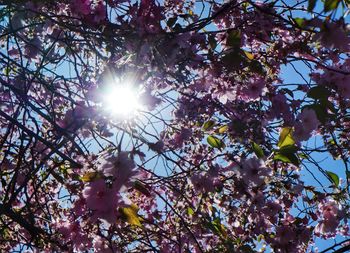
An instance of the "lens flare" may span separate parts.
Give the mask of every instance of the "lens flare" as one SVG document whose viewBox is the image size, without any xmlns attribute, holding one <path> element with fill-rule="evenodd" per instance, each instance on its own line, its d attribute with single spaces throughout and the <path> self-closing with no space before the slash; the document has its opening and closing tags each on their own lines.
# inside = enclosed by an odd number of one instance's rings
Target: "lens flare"
<svg viewBox="0 0 350 253">
<path fill-rule="evenodd" d="M 109 86 L 106 90 L 104 96 L 104 100 L 103 104 L 107 112 L 108 112 L 114 116 L 125 118 L 129 118 L 135 116 L 138 110 L 142 108 L 142 105 L 140 101 L 139 95 L 139 91 L 131 85 L 127 83 L 123 84 L 118 84 L 118 83 Z"/>
</svg>

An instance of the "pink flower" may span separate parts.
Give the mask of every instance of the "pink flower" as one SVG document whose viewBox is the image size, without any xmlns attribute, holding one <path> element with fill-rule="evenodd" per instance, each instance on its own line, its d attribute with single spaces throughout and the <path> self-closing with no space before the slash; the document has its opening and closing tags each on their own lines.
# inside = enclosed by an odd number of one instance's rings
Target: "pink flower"
<svg viewBox="0 0 350 253">
<path fill-rule="evenodd" d="M 345 97 L 346 98 L 350 98 L 350 88 L 349 84 L 350 78 L 349 76 L 342 75 L 338 75 L 342 77 L 343 78 L 339 78 L 335 84 L 340 92 L 341 96 Z"/>
<path fill-rule="evenodd" d="M 91 13 L 91 1 L 89 0 L 73 0 L 72 3 L 72 7 L 71 9 L 75 11 L 81 15 L 87 15 Z"/>
<path fill-rule="evenodd" d="M 248 185 L 254 186 L 258 186 L 264 183 L 264 179 L 270 174 L 270 169 L 268 169 L 265 165 L 263 161 L 256 158 L 251 158 L 242 162 L 242 168 L 240 171 L 240 173 L 242 177 L 244 182 Z"/>
<path fill-rule="evenodd" d="M 186 128 L 182 128 L 181 131 L 175 133 L 172 140 L 168 141 L 170 142 L 170 145 L 174 146 L 172 147 L 178 148 L 182 147 L 184 144 L 184 142 L 188 141 L 192 135 L 193 134 L 191 129 Z"/>
<path fill-rule="evenodd" d="M 251 100 L 255 100 L 259 98 L 262 94 L 266 85 L 266 81 L 263 78 L 259 77 L 253 77 L 249 79 L 245 85 L 244 84 L 240 90 L 240 96 L 243 100 L 247 100 L 247 101 Z"/>
<path fill-rule="evenodd" d="M 293 117 L 291 112 L 290 111 L 290 107 L 287 102 L 287 99 L 285 95 L 281 93 L 277 93 L 274 97 L 273 95 L 272 100 L 271 98 L 272 105 L 269 112 L 271 116 L 271 118 L 283 118 L 285 122 L 289 122 L 291 121 Z"/>
<path fill-rule="evenodd" d="M 318 127 L 319 123 L 319 122 L 316 115 L 315 111 L 311 109 L 304 109 L 300 115 L 299 114 L 298 119 L 302 122 L 304 127 L 308 129 L 315 129 Z"/>
<path fill-rule="evenodd" d="M 140 3 L 138 11 L 137 10 L 136 24 L 140 34 L 142 35 L 159 33 L 162 29 L 161 24 L 160 26 L 160 21 L 164 19 L 163 13 L 162 12 L 162 8 L 156 4 L 156 1 L 152 0 L 141 0 Z"/>
<path fill-rule="evenodd" d="M 276 242 L 277 240 L 280 245 L 286 245 L 291 241 L 293 241 L 296 236 L 296 234 L 291 225 L 285 225 L 277 227 L 276 232 Z"/>
<path fill-rule="evenodd" d="M 30 42 L 25 45 L 25 52 L 26 56 L 30 59 L 36 59 L 42 49 L 42 44 L 41 40 L 37 37 L 34 37 Z"/>
<path fill-rule="evenodd" d="M 100 167 L 102 171 L 105 176 L 112 176 L 115 180 L 113 184 L 119 189 L 121 189 L 123 185 L 127 185 L 131 178 L 137 174 L 134 169 L 135 165 L 134 161 L 130 157 L 129 152 L 119 152 L 117 156 L 112 153 L 108 152 L 101 156 L 101 163 Z"/>
<path fill-rule="evenodd" d="M 333 220 L 327 220 L 329 221 L 323 220 L 325 221 L 320 221 L 316 226 L 314 231 L 315 235 L 320 236 L 320 235 L 324 235 L 328 238 L 329 237 L 333 237 L 334 235 L 334 233 L 339 224 L 339 222 L 335 220 L 331 219 Z"/>
<path fill-rule="evenodd" d="M 85 106 L 82 102 L 81 102 L 76 105 L 76 107 L 67 111 L 63 119 L 57 121 L 57 125 L 65 130 L 73 132 L 76 131 L 82 127 L 87 119 L 92 116 L 94 112 L 92 108 L 89 108 Z"/>
<path fill-rule="evenodd" d="M 119 201 L 119 197 L 117 194 L 119 193 L 119 189 L 113 185 L 109 188 L 103 179 L 98 179 L 98 180 L 90 182 L 86 185 L 82 193 L 83 197 L 85 198 L 87 207 L 94 211 L 94 218 L 101 218 L 111 223 L 115 222 L 116 218 L 116 209 Z"/>
<path fill-rule="evenodd" d="M 314 37 L 319 40 L 320 40 L 322 44 L 326 47 L 331 48 L 336 48 L 341 50 L 345 52 L 348 52 L 350 48 L 349 46 L 350 44 L 350 40 L 344 28 L 344 24 L 341 22 L 336 23 L 334 22 L 324 22 L 320 25 L 322 30 Z"/>
<path fill-rule="evenodd" d="M 329 237 L 331 237 L 335 235 L 336 228 L 337 228 L 340 222 L 340 220 L 343 216 L 343 212 L 340 205 L 336 202 L 334 200 L 330 200 L 328 199 L 319 205 L 319 212 L 318 214 L 321 219 L 321 220 L 316 226 L 314 231 L 316 235 L 323 235 Z"/>
<path fill-rule="evenodd" d="M 156 106 L 160 104 L 161 103 L 161 99 L 152 94 L 150 90 L 146 90 L 143 94 L 141 94 L 140 98 L 143 103 L 144 103 L 148 110 L 152 110 L 156 108 Z"/>
<path fill-rule="evenodd" d="M 308 140 L 311 136 L 313 131 L 317 129 L 320 123 L 319 122 L 316 115 L 315 111 L 311 109 L 306 108 L 299 114 L 297 118 L 300 121 L 295 124 L 294 132 L 294 136 L 297 141 L 304 141 Z"/>
<path fill-rule="evenodd" d="M 93 240 L 93 248 L 95 253 L 108 253 L 117 252 L 115 251 L 114 251 L 108 247 L 108 241 L 103 238 L 99 236 L 96 236 Z"/>
<path fill-rule="evenodd" d="M 102 212 L 109 210 L 111 206 L 111 200 L 115 199 L 114 194 L 115 196 L 115 192 L 108 188 L 104 180 L 105 179 L 98 179 L 98 180 L 90 182 L 87 185 L 84 189 L 82 193 L 84 198 L 86 199 L 86 204 L 89 208 L 94 210 L 98 210 Z"/>
<path fill-rule="evenodd" d="M 103 3 L 102 1 L 98 3 L 95 8 L 93 16 L 94 16 L 93 21 L 94 19 L 94 22 L 98 24 L 99 23 L 100 23 L 105 20 L 106 20 L 106 7 Z"/>
<path fill-rule="evenodd" d="M 204 174 L 201 174 L 193 175 L 190 180 L 194 186 L 195 189 L 200 192 L 211 192 L 215 191 L 215 189 L 221 186 L 221 182 L 218 177 L 215 177 L 215 175 L 211 175 L 209 171 L 208 173 Z"/>
<path fill-rule="evenodd" d="M 341 96 L 345 98 L 350 98 L 350 89 L 349 85 L 350 79 L 349 75 L 348 75 L 341 73 L 336 72 L 339 71 L 344 71 L 349 72 L 350 70 L 350 60 L 348 59 L 342 63 L 338 63 L 333 66 L 332 65 L 332 69 L 326 70 L 322 74 L 318 73 L 313 73 L 312 77 L 318 84 L 322 85 L 336 88 L 336 89 Z"/>
<path fill-rule="evenodd" d="M 211 95 L 213 99 L 217 99 L 221 102 L 219 103 L 225 104 L 228 102 L 233 101 L 235 100 L 237 96 L 236 91 L 230 82 L 224 81 L 226 80 L 218 79 L 220 80 L 220 84 L 216 86 L 214 91 L 213 91 Z"/>
<path fill-rule="evenodd" d="M 282 208 L 282 206 L 276 201 L 270 201 L 268 202 L 267 202 L 265 207 L 264 207 L 262 211 L 265 215 L 271 217 L 269 218 L 274 218 L 281 212 Z"/>
<path fill-rule="evenodd" d="M 75 221 L 74 223 L 68 220 L 66 221 L 59 221 L 56 223 L 56 227 L 57 227 L 59 232 L 62 234 L 64 239 L 68 242 L 72 242 L 74 247 L 77 251 L 84 251 L 91 243 L 87 235 L 82 229 L 79 222 Z"/>
<path fill-rule="evenodd" d="M 15 165 L 14 161 L 8 160 L 7 158 L 3 158 L 2 162 L 0 164 L 0 170 L 1 172 L 14 170 L 16 167 L 16 163 Z"/>
</svg>

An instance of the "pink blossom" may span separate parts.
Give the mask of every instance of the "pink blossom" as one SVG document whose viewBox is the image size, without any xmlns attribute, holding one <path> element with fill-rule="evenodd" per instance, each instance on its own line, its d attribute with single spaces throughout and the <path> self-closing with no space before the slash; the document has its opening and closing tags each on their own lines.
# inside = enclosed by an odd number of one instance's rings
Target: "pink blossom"
<svg viewBox="0 0 350 253">
<path fill-rule="evenodd" d="M 162 29 L 160 23 L 161 20 L 164 19 L 162 12 L 162 8 L 156 4 L 156 1 L 152 0 L 141 0 L 139 8 L 137 12 L 136 23 L 137 27 L 139 31 L 140 35 L 149 34 L 154 34 L 159 33 Z"/>
<path fill-rule="evenodd" d="M 16 168 L 16 164 L 12 161 L 6 158 L 3 158 L 2 162 L 0 164 L 0 170 L 3 174 L 4 171 L 11 171 L 15 169 Z"/>
<path fill-rule="evenodd" d="M 343 26 L 344 24 L 341 22 L 336 23 L 334 22 L 324 22 L 320 24 L 322 30 L 315 36 L 315 39 L 320 40 L 323 45 L 324 46 L 330 48 L 336 48 L 341 50 L 345 52 L 349 51 L 350 40 Z"/>
<path fill-rule="evenodd" d="M 41 40 L 37 37 L 35 37 L 27 44 L 26 44 L 25 48 L 25 52 L 26 56 L 30 59 L 35 59 L 37 58 L 39 54 L 42 49 L 42 44 Z"/>
<path fill-rule="evenodd" d="M 226 81 L 222 80 L 220 83 L 220 85 L 217 85 L 216 88 L 212 94 L 212 98 L 217 99 L 223 104 L 225 104 L 228 102 L 234 101 L 236 99 L 237 95 L 236 89 L 234 89 L 230 83 Z"/>
<path fill-rule="evenodd" d="M 262 184 L 267 176 L 269 175 L 271 171 L 265 165 L 263 161 L 258 159 L 254 157 L 243 161 L 242 163 L 242 167 L 240 171 L 240 173 L 242 177 L 244 182 L 248 185 L 254 186 L 258 186 Z"/>
<path fill-rule="evenodd" d="M 349 87 L 350 77 L 348 76 L 342 75 L 341 74 L 342 78 L 337 80 L 337 82 L 335 82 L 335 84 L 340 92 L 341 96 L 345 97 L 346 98 L 350 98 L 350 85 Z"/>
<path fill-rule="evenodd" d="M 271 218 L 273 218 L 281 212 L 282 208 L 282 206 L 276 201 L 268 201 L 263 209 L 263 213 Z"/>
<path fill-rule="evenodd" d="M 189 139 L 192 135 L 192 130 L 187 128 L 182 128 L 181 130 L 175 133 L 172 139 L 172 140 L 169 141 L 171 146 L 179 148 L 183 146 L 185 144 L 183 143 L 189 140 Z"/>
<path fill-rule="evenodd" d="M 88 183 L 83 190 L 82 194 L 86 201 L 87 207 L 94 211 L 95 218 L 101 218 L 111 223 L 115 222 L 116 218 L 116 208 L 118 204 L 119 197 L 117 196 L 119 189 L 113 185 L 112 187 L 108 187 L 104 180 L 105 179 L 99 179 Z"/>
<path fill-rule="evenodd" d="M 72 0 L 72 7 L 71 9 L 82 15 L 87 15 L 91 13 L 91 1 L 89 0 Z"/>
<path fill-rule="evenodd" d="M 207 173 L 205 174 L 197 174 L 191 177 L 191 181 L 194 186 L 195 189 L 200 192 L 211 192 L 215 191 L 215 189 L 221 186 L 221 184 L 220 180 L 216 177 L 212 175 L 209 174 L 211 173 Z"/>
<path fill-rule="evenodd" d="M 285 225 L 283 226 L 279 226 L 276 230 L 276 239 L 280 245 L 286 245 L 296 237 L 296 235 L 291 226 L 289 225 Z"/>
<path fill-rule="evenodd" d="M 94 110 L 90 107 L 85 106 L 82 102 L 80 102 L 72 109 L 68 110 L 65 114 L 63 119 L 57 121 L 57 125 L 63 129 L 73 132 L 82 127 L 87 119 L 93 116 L 94 114 Z"/>
<path fill-rule="evenodd" d="M 56 227 L 57 227 L 59 232 L 63 235 L 64 239 L 68 242 L 72 242 L 75 249 L 79 251 L 82 251 L 89 247 L 91 243 L 87 235 L 82 229 L 80 223 L 77 221 L 72 222 L 72 221 L 67 220 L 65 221 L 59 221 L 56 223 Z"/>
<path fill-rule="evenodd" d="M 142 102 L 146 106 L 148 110 L 152 110 L 156 108 L 156 106 L 160 104 L 161 103 L 161 99 L 156 96 L 152 94 L 150 90 L 146 90 L 145 92 L 141 94 L 140 98 Z"/>
<path fill-rule="evenodd" d="M 318 73 L 314 73 L 313 72 L 312 77 L 318 84 L 331 87 L 334 87 L 342 97 L 346 98 L 350 98 L 350 87 L 349 89 L 350 76 L 336 71 L 346 71 L 348 72 L 350 69 L 350 59 L 346 59 L 343 64 L 337 63 L 332 67 L 332 69 L 325 70 L 323 74 Z"/>
<path fill-rule="evenodd" d="M 100 167 L 102 171 L 105 176 L 110 176 L 114 177 L 114 185 L 120 189 L 123 185 L 127 185 L 131 178 L 137 174 L 135 170 L 135 165 L 134 161 L 130 157 L 130 152 L 119 152 L 117 156 L 110 152 L 107 152 L 99 158 L 100 162 Z"/>
<path fill-rule="evenodd" d="M 266 81 L 262 78 L 257 76 L 258 77 L 253 77 L 248 80 L 240 89 L 240 97 L 245 100 L 255 100 L 259 98 L 263 93 L 264 89 L 266 85 Z"/>
<path fill-rule="evenodd" d="M 108 247 L 108 241 L 105 239 L 99 236 L 96 236 L 93 240 L 93 248 L 95 253 L 109 253 L 116 252 Z"/>
<path fill-rule="evenodd" d="M 285 95 L 281 93 L 279 93 L 274 96 L 273 96 L 271 100 L 272 104 L 271 108 L 269 112 L 271 114 L 271 118 L 283 118 L 285 122 L 291 122 L 293 118 L 293 116 L 291 112 L 290 111 L 290 107 L 288 103 L 287 104 L 287 99 Z"/>
<path fill-rule="evenodd" d="M 340 222 L 340 220 L 343 216 L 343 212 L 340 205 L 335 201 L 330 199 L 325 199 L 319 206 L 319 210 L 318 214 L 320 219 L 321 219 L 319 223 L 316 226 L 314 231 L 316 235 L 321 235 L 325 236 L 330 237 L 335 235 L 336 228 L 337 228 Z"/>
<path fill-rule="evenodd" d="M 311 136 L 313 131 L 317 129 L 320 123 L 317 118 L 315 111 L 311 109 L 305 108 L 302 112 L 297 118 L 298 122 L 295 125 L 294 132 L 294 136 L 297 141 L 304 141 L 308 140 Z"/>
<path fill-rule="evenodd" d="M 94 10 L 94 14 L 93 12 L 94 19 L 93 17 L 94 22 L 98 24 L 99 23 L 105 20 L 106 20 L 106 7 L 103 3 L 103 1 L 100 1 L 96 6 Z"/>
</svg>

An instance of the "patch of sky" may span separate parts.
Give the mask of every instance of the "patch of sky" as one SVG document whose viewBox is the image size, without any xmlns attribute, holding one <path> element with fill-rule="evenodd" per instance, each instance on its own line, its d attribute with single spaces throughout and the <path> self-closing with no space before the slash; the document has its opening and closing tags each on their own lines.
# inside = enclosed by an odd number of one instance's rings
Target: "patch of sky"
<svg viewBox="0 0 350 253">
<path fill-rule="evenodd" d="M 301 178 L 305 183 L 305 185 L 312 186 L 319 192 L 330 192 L 335 191 L 334 184 L 325 171 L 329 171 L 338 175 L 341 179 L 342 184 L 339 187 L 340 189 L 345 187 L 346 181 L 346 170 L 343 161 L 334 159 L 332 155 L 328 152 L 310 152 L 310 159 L 314 162 L 302 162 Z M 297 85 L 300 84 L 310 84 L 309 74 L 310 70 L 302 61 L 293 62 L 293 65 L 289 64 L 282 67 L 281 76 L 284 80 L 284 83 L 288 83 Z M 346 238 L 340 236 L 334 237 L 336 238 L 328 239 L 316 238 L 314 249 L 322 250 L 332 246 L 336 242 L 340 242 Z M 321 135 L 316 135 L 308 141 L 302 143 L 303 148 L 310 149 L 317 149 L 321 148 L 325 145 Z M 294 92 L 295 98 L 303 99 L 304 93 L 300 92 Z M 303 209 L 304 207 L 301 201 L 296 205 Z M 295 209 L 293 211 L 296 215 L 299 211 Z M 315 224 L 311 224 L 316 226 L 316 221 Z"/>
</svg>

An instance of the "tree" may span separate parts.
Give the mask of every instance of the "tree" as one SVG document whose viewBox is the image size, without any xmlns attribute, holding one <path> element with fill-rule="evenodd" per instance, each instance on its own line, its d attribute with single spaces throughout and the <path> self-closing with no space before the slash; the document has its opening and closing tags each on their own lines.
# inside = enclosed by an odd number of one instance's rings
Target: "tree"
<svg viewBox="0 0 350 253">
<path fill-rule="evenodd" d="M 319 238 L 337 238 L 321 252 L 346 252 L 349 248 L 349 200 L 350 78 L 348 0 L 271 1 L 235 0 L 230 1 L 120 0 L 34 0 L 30 1 L 14 0 L 1 2 L 0 113 L 0 246 L 1 252 L 262 252 L 303 252 L 315 250 Z M 289 84 L 285 69 L 294 71 L 302 81 Z M 336 162 L 337 167 L 329 168 L 329 163 L 320 160 L 320 155 Z"/>
</svg>

